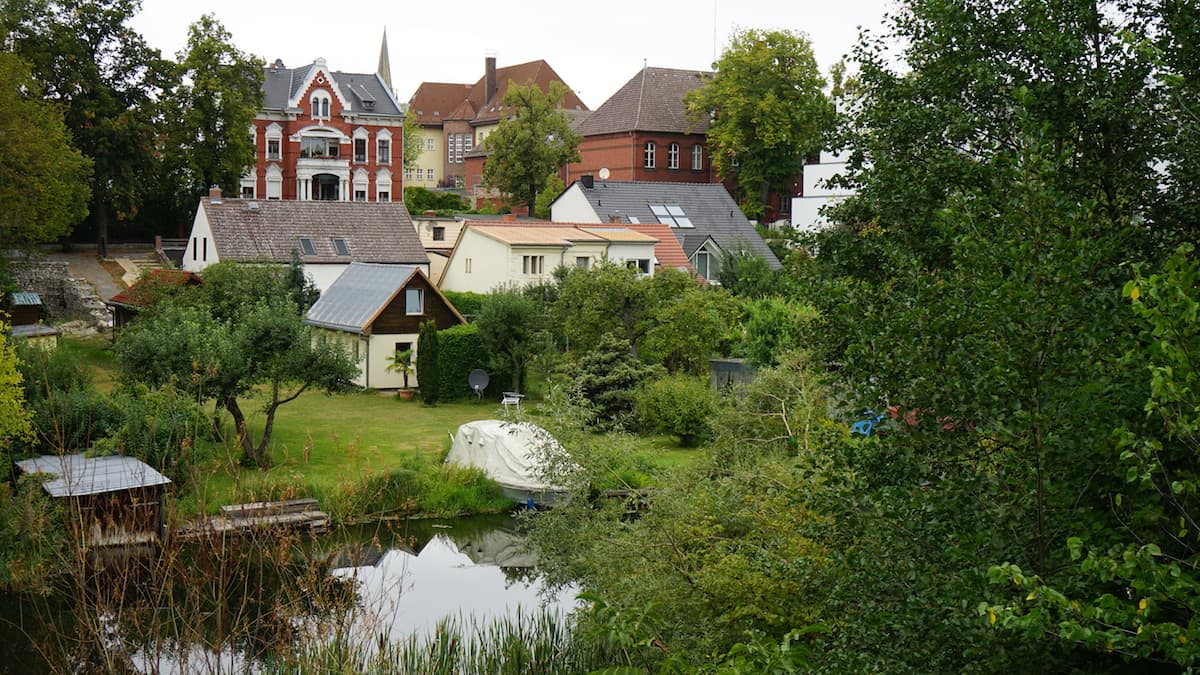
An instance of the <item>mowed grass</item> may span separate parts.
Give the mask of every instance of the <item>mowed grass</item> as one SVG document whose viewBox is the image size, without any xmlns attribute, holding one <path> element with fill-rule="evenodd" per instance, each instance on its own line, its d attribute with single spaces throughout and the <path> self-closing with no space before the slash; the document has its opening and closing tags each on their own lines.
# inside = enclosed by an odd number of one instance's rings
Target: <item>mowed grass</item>
<svg viewBox="0 0 1200 675">
<path fill-rule="evenodd" d="M 199 488 L 200 509 L 211 511 L 218 505 L 266 496 L 306 496 L 329 494 L 370 475 L 388 473 L 409 464 L 415 455 L 431 462 L 440 461 L 459 425 L 469 421 L 501 416 L 499 405 L 489 402 L 457 402 L 426 406 L 416 401 L 399 401 L 393 395 L 367 391 L 329 396 L 318 392 L 307 392 L 278 409 L 271 441 L 272 467 L 267 471 L 246 469 L 236 464 L 241 452 L 234 445 L 230 428 L 223 456 Z M 249 415 L 251 434 L 256 440 L 261 438 L 264 416 L 258 412 Z M 261 404 L 248 400 L 241 405 L 247 411 L 261 409 Z"/>
</svg>

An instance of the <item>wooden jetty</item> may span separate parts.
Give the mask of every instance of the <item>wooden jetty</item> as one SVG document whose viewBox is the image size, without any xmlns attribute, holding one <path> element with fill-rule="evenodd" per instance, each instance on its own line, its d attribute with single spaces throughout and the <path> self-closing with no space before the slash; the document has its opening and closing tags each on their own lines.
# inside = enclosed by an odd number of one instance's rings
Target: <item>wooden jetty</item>
<svg viewBox="0 0 1200 675">
<path fill-rule="evenodd" d="M 328 530 L 330 520 L 329 515 L 319 510 L 318 500 L 308 498 L 273 502 L 259 502 L 221 506 L 219 515 L 198 522 L 186 524 L 176 531 L 175 535 L 185 539 L 203 537 L 215 534 L 230 534 L 235 535 L 256 532 L 284 530 L 305 532 L 312 535 L 323 534 Z"/>
</svg>

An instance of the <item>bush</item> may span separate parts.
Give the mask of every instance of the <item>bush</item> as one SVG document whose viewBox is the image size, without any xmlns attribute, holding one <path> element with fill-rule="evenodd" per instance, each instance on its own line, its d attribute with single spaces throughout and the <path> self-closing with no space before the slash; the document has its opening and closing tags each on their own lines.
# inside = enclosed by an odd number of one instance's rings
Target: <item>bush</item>
<svg viewBox="0 0 1200 675">
<path fill-rule="evenodd" d="M 211 448 L 208 417 L 203 406 L 183 391 L 172 386 L 152 390 L 142 385 L 114 397 L 114 403 L 120 412 L 124 423 L 111 437 L 95 444 L 94 449 L 138 458 L 170 478 L 178 487 L 187 483 L 193 475 L 195 469 L 212 455 L 204 451 Z"/>
<path fill-rule="evenodd" d="M 486 369 L 486 359 L 478 329 L 474 324 L 465 324 L 444 330 L 438 332 L 439 346 L 439 399 L 447 401 L 460 399 L 475 395 L 468 383 L 469 372 L 477 368 Z M 488 387 L 485 391 L 487 395 L 493 395 L 502 388 L 502 379 L 493 375 Z"/>
<path fill-rule="evenodd" d="M 461 291 L 443 291 L 443 294 L 459 312 L 463 316 L 471 320 L 479 316 L 484 302 L 487 298 L 487 294 Z"/>
<path fill-rule="evenodd" d="M 403 188 L 404 203 L 411 214 L 420 214 L 426 211 L 434 211 L 441 215 L 451 215 L 455 212 L 464 210 L 466 206 L 461 196 L 453 192 L 435 192 L 419 186 L 412 186 Z"/>
<path fill-rule="evenodd" d="M 662 369 L 642 363 L 630 353 L 629 342 L 606 332 L 593 349 L 580 356 L 574 381 L 580 395 L 592 408 L 593 417 L 588 422 L 593 426 L 602 429 L 622 428 L 633 412 L 636 389 L 639 383 L 656 374 Z"/>
<path fill-rule="evenodd" d="M 417 376 L 422 400 L 426 405 L 435 405 L 439 399 L 440 388 L 439 337 L 436 323 L 432 321 L 426 321 L 421 324 L 418 342 Z"/>
<path fill-rule="evenodd" d="M 666 377 L 647 384 L 636 393 L 636 413 L 640 428 L 650 432 L 676 435 L 684 447 L 694 447 L 703 441 L 711 438 L 713 433 L 712 421 L 717 409 L 716 397 L 705 380 L 681 375 Z"/>
</svg>

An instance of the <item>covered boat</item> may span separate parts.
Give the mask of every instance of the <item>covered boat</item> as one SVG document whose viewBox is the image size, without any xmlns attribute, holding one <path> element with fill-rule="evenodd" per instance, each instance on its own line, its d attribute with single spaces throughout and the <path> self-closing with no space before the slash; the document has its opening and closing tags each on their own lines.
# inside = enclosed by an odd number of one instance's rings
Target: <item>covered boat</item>
<svg viewBox="0 0 1200 675">
<path fill-rule="evenodd" d="M 547 482 L 546 475 L 550 461 L 565 454 L 562 448 L 546 430 L 527 422 L 509 422 L 498 420 L 481 420 L 460 425 L 445 462 L 482 469 L 488 477 L 501 486 L 507 496 L 524 503 L 531 499 L 537 504 L 550 504 L 562 498 L 564 490 Z"/>
</svg>

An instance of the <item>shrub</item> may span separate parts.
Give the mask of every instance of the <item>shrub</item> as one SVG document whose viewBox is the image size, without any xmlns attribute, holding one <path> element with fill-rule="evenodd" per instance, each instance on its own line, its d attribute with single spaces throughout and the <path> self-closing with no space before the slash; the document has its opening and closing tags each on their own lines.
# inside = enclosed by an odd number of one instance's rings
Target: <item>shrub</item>
<svg viewBox="0 0 1200 675">
<path fill-rule="evenodd" d="M 487 294 L 462 291 L 443 291 L 443 294 L 459 312 L 463 316 L 471 320 L 479 316 L 481 310 L 484 302 L 487 298 Z"/>
<path fill-rule="evenodd" d="M 94 450 L 106 450 L 140 459 L 165 475 L 179 486 L 187 483 L 196 468 L 211 456 L 206 450 L 215 446 L 207 442 L 210 428 L 204 407 L 185 392 L 170 385 L 151 390 L 141 384 L 113 398 L 124 422 L 111 437 L 95 444 Z"/>
<path fill-rule="evenodd" d="M 435 321 L 426 321 L 421 324 L 418 342 L 417 376 L 423 402 L 427 405 L 434 405 L 438 402 L 440 389 L 439 342 L 438 330 Z"/>
<path fill-rule="evenodd" d="M 430 210 L 435 211 L 442 215 L 449 215 L 466 208 L 461 196 L 453 192 L 435 192 L 419 186 L 410 186 L 403 189 L 404 202 L 410 213 L 419 214 Z"/>
<path fill-rule="evenodd" d="M 589 423 L 601 429 L 620 428 L 633 413 L 636 387 L 660 370 L 641 362 L 631 354 L 628 341 L 610 334 L 603 334 L 594 348 L 583 355 L 579 360 L 575 383 L 581 396 L 592 408 L 593 416 Z"/>
<path fill-rule="evenodd" d="M 705 380 L 681 375 L 675 375 L 656 380 L 644 386 L 636 394 L 636 412 L 640 427 L 646 431 L 676 435 L 684 447 L 694 447 L 704 440 L 711 438 L 713 432 L 712 421 L 717 409 L 716 398 Z"/>
<path fill-rule="evenodd" d="M 446 401 L 461 399 L 474 395 L 468 383 L 469 372 L 477 368 L 486 369 L 486 359 L 478 329 L 474 324 L 466 324 L 443 330 L 438 332 L 439 350 L 439 398 Z M 493 376 L 486 392 L 492 395 L 502 387 L 501 379 Z"/>
</svg>

